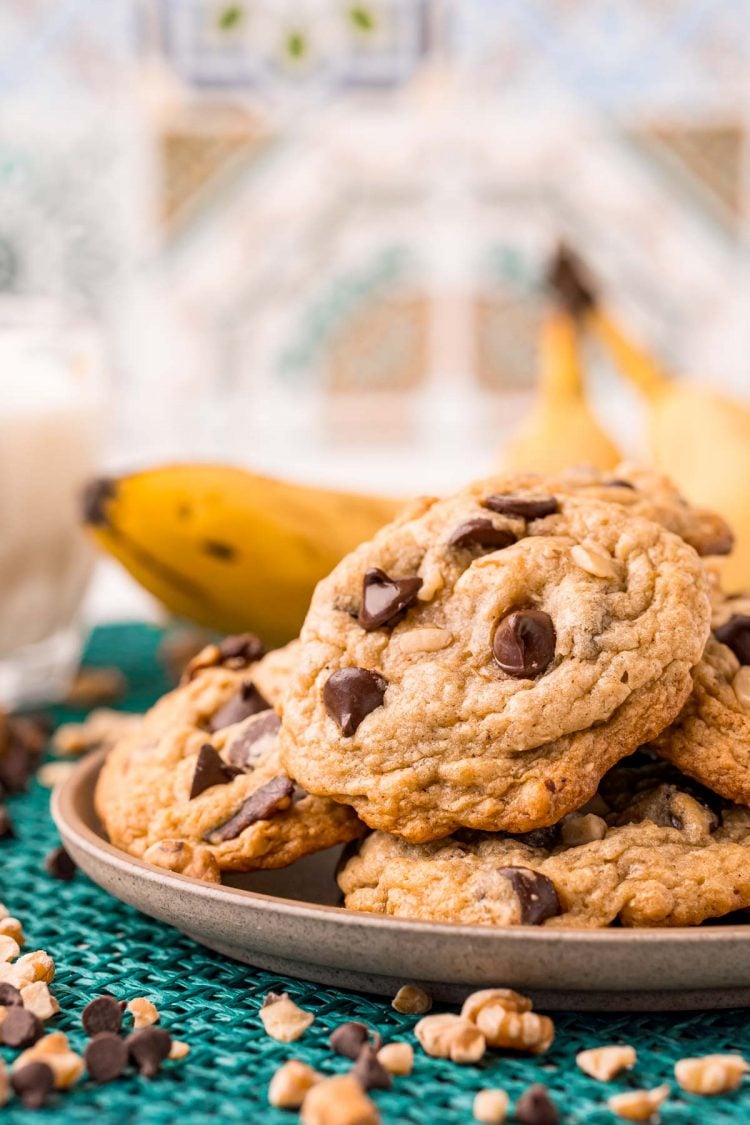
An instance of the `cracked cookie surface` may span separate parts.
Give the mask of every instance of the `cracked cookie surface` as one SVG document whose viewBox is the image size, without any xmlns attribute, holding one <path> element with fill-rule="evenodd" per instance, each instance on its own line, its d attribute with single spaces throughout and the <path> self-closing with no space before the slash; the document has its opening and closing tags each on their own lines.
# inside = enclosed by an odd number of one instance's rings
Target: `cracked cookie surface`
<svg viewBox="0 0 750 1125">
<path fill-rule="evenodd" d="M 218 872 L 283 867 L 312 852 L 356 838 L 364 830 L 351 808 L 300 791 L 289 778 L 281 762 L 278 745 L 279 720 L 267 697 L 278 700 L 289 671 L 290 653 L 271 653 L 259 660 L 220 662 L 208 650 L 189 667 L 182 685 L 158 701 L 135 731 L 119 742 L 106 759 L 96 787 L 95 807 L 112 843 L 130 853 L 191 874 L 201 869 L 201 878 L 218 878 Z M 187 868 L 175 866 L 197 852 L 200 863 Z"/>
<path fill-rule="evenodd" d="M 532 924 L 550 927 L 659 926 L 695 925 L 750 906 L 750 809 L 723 802 L 665 764 L 639 756 L 613 769 L 605 778 L 590 811 L 572 815 L 558 826 L 522 838 L 465 831 L 442 841 L 418 845 L 376 831 L 342 865 L 338 877 L 347 908 L 421 920 L 502 926 Z"/>
<path fill-rule="evenodd" d="M 347 557 L 317 588 L 300 639 L 297 666 L 284 701 L 281 753 L 290 774 L 310 791 L 352 805 L 367 824 L 416 842 L 437 839 L 460 827 L 521 832 L 554 823 L 591 797 L 606 770 L 673 721 L 691 689 L 690 670 L 699 660 L 708 633 L 710 612 L 705 575 L 695 551 L 656 523 L 631 516 L 621 505 L 565 494 L 553 495 L 547 485 L 519 488 L 528 478 L 497 478 L 478 483 L 446 500 L 421 502 Z"/>
<path fill-rule="evenodd" d="M 750 806 L 750 599 L 745 595 L 715 603 L 713 631 L 700 661 L 692 673 L 693 689 L 679 717 L 652 743 L 656 752 L 692 777 L 728 799 Z"/>
</svg>

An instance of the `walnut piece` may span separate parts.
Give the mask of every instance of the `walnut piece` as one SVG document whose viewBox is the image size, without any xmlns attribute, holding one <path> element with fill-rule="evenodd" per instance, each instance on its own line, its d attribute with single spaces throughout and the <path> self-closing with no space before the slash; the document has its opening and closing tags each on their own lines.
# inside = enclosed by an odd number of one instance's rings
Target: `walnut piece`
<svg viewBox="0 0 750 1125">
<path fill-rule="evenodd" d="M 616 1115 L 627 1120 L 637 1122 L 648 1122 L 656 1119 L 659 1108 L 669 1095 L 670 1089 L 667 1084 L 650 1090 L 635 1090 L 611 1096 L 606 1103 L 610 1110 Z"/>
<path fill-rule="evenodd" d="M 273 1075 L 268 1091 L 268 1099 L 270 1104 L 278 1108 L 291 1109 L 298 1109 L 302 1104 L 308 1091 L 321 1080 L 321 1076 L 311 1067 L 298 1060 L 290 1060 L 281 1066 Z"/>
<path fill-rule="evenodd" d="M 576 1056 L 577 1065 L 583 1072 L 599 1081 L 607 1082 L 624 1070 L 632 1068 L 636 1062 L 636 1051 L 632 1046 L 624 1045 L 609 1045 L 581 1051 Z"/>
<path fill-rule="evenodd" d="M 66 1035 L 61 1032 L 53 1032 L 43 1037 L 17 1057 L 13 1065 L 14 1072 L 31 1062 L 45 1062 L 53 1072 L 55 1088 L 66 1089 L 74 1084 L 83 1074 L 85 1067 L 83 1058 L 72 1051 Z"/>
<path fill-rule="evenodd" d="M 712 1095 L 732 1091 L 738 1087 L 749 1068 L 743 1057 L 736 1054 L 717 1054 L 700 1057 L 680 1059 L 675 1065 L 675 1076 L 681 1088 L 693 1094 Z"/>
<path fill-rule="evenodd" d="M 377 1058 L 380 1063 L 389 1073 L 400 1076 L 406 1076 L 412 1072 L 414 1056 L 413 1049 L 409 1043 L 399 1041 L 388 1043 L 377 1052 Z"/>
<path fill-rule="evenodd" d="M 300 1117 L 300 1125 L 379 1125 L 380 1117 L 375 1105 L 365 1093 L 356 1078 L 348 1073 L 324 1080 L 311 1087 L 303 1101 Z"/>
<path fill-rule="evenodd" d="M 415 1025 L 414 1032 L 424 1051 L 433 1057 L 448 1058 L 457 1063 L 462 1064 L 475 1063 L 484 1056 L 486 1049 L 486 1038 L 475 1024 L 462 1016 L 447 1013 L 426 1016 Z"/>
<path fill-rule="evenodd" d="M 301 1037 L 314 1020 L 313 1014 L 302 1009 L 293 1002 L 286 993 L 276 994 L 271 992 L 266 997 L 259 1013 L 266 1032 L 269 1036 L 282 1042 L 291 1042 Z"/>
<path fill-rule="evenodd" d="M 462 1017 L 473 1022 L 482 1033 L 489 1047 L 514 1050 L 539 1054 L 548 1050 L 554 1039 L 555 1031 L 553 1021 L 548 1017 L 531 1012 L 531 1000 L 517 993 L 506 989 L 488 989 L 478 991 L 467 998 L 461 1010 Z"/>
<path fill-rule="evenodd" d="M 155 1006 L 148 998 L 142 997 L 137 997 L 130 1000 L 126 1005 L 127 1009 L 133 1016 L 134 1028 L 137 1030 L 150 1026 L 158 1022 L 159 1018 L 159 1012 Z"/>
<path fill-rule="evenodd" d="M 423 1015 L 429 1012 L 432 1007 L 432 999 L 427 992 L 418 986 L 412 985 L 403 985 L 398 991 L 391 1004 L 394 1010 L 402 1014 Z"/>
<path fill-rule="evenodd" d="M 473 1118 L 484 1125 L 503 1125 L 506 1119 L 509 1099 L 506 1092 L 500 1089 L 492 1089 L 488 1088 L 478 1091 L 473 1103 Z"/>
</svg>

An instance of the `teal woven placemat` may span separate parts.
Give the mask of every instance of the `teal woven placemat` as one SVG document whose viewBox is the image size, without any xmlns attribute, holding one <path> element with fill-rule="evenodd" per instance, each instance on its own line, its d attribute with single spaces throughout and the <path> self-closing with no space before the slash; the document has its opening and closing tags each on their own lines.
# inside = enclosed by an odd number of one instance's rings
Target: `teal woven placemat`
<svg viewBox="0 0 750 1125">
<path fill-rule="evenodd" d="M 327 1050 L 329 1031 L 343 1020 L 358 1019 L 377 1029 L 385 1040 L 412 1036 L 413 1018 L 397 1015 L 386 1001 L 280 977 L 226 960 L 108 896 L 80 873 L 68 885 L 51 879 L 43 870 L 43 857 L 57 840 L 48 810 L 48 792 L 35 784 L 30 794 L 10 800 L 19 839 L 0 842 L 0 900 L 25 923 L 29 949 L 45 948 L 58 965 L 54 988 L 63 1012 L 46 1026 L 67 1031 L 76 1050 L 84 1047 L 79 1015 L 87 1001 L 104 990 L 123 1000 L 140 994 L 153 998 L 166 1029 L 192 1046 L 187 1060 L 167 1064 L 154 1082 L 131 1075 L 99 1088 L 85 1080 L 38 1114 L 20 1109 L 15 1101 L 0 1110 L 0 1120 L 15 1125 L 34 1121 L 201 1125 L 206 1122 L 290 1123 L 297 1115 L 269 1108 L 265 1093 L 275 1069 L 288 1058 L 300 1058 L 327 1074 L 348 1070 L 350 1063 Z M 473 1097 L 482 1086 L 501 1086 L 514 1100 L 531 1082 L 545 1082 L 558 1104 L 563 1122 L 604 1125 L 615 1120 L 604 1105 L 607 1095 L 630 1085 L 654 1086 L 669 1081 L 674 1094 L 661 1113 L 664 1123 L 750 1123 L 750 1088 L 727 1097 L 704 1099 L 681 1094 L 673 1079 L 673 1064 L 680 1056 L 736 1050 L 750 1056 L 750 1015 L 738 1011 L 679 1015 L 556 1015 L 557 1040 L 544 1060 L 493 1056 L 479 1065 L 466 1067 L 428 1058 L 417 1048 L 413 1075 L 395 1080 L 392 1091 L 374 1093 L 384 1123 L 470 1123 Z M 86 663 L 120 665 L 131 688 L 124 707 L 141 711 L 169 686 L 156 658 L 160 630 L 140 625 L 120 625 L 97 629 L 88 645 Z M 287 990 L 300 1005 L 316 1014 L 315 1023 L 299 1042 L 285 1046 L 265 1036 L 257 1014 L 265 992 Z M 630 1079 L 605 1086 L 587 1078 L 575 1067 L 575 1053 L 585 1046 L 626 1041 L 637 1048 L 638 1064 Z M 81 714 L 56 708 L 57 720 L 76 718 Z"/>
</svg>

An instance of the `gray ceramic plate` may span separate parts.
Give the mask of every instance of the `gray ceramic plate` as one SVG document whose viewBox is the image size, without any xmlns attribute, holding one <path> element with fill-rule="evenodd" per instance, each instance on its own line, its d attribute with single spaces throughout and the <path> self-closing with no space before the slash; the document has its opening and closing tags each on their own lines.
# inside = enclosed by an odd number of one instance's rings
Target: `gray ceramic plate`
<svg viewBox="0 0 750 1125">
<path fill-rule="evenodd" d="M 201 943 L 228 956 L 265 969 L 317 982 L 392 996 L 403 982 L 422 983 L 437 1000 L 458 1001 L 474 988 L 501 985 L 529 992 L 547 1009 L 610 1010 L 672 1010 L 750 1005 L 750 925 L 709 926 L 697 929 L 572 931 L 527 927 L 505 928 L 421 923 L 340 909 L 334 875 L 338 849 L 312 856 L 288 869 L 234 877 L 229 885 L 216 886 L 157 869 L 109 845 L 92 807 L 94 784 L 103 759 L 102 753 L 88 756 L 53 796 L 52 811 L 64 844 L 81 868 L 98 884 L 119 899 L 179 929 Z"/>
</svg>

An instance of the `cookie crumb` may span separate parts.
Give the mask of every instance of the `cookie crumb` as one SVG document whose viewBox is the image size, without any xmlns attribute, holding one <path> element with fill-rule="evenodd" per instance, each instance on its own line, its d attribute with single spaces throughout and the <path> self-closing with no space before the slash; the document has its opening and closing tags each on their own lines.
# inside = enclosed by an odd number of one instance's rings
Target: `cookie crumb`
<svg viewBox="0 0 750 1125">
<path fill-rule="evenodd" d="M 667 1084 L 650 1090 L 635 1090 L 615 1095 L 609 1098 L 607 1102 L 608 1107 L 615 1115 L 627 1120 L 637 1122 L 648 1122 L 657 1120 L 659 1108 L 669 1095 L 670 1089 Z"/>
<path fill-rule="evenodd" d="M 380 1117 L 376 1107 L 369 1097 L 365 1094 L 356 1078 L 349 1074 L 345 1074 L 322 1080 L 311 1087 L 304 1098 L 300 1116 L 300 1125 L 379 1125 Z"/>
<path fill-rule="evenodd" d="M 266 997 L 259 1013 L 266 1033 L 273 1038 L 283 1042 L 291 1042 L 301 1037 L 313 1022 L 314 1018 L 313 1014 L 298 1007 L 289 997 L 287 993 L 279 994 L 269 992 Z"/>
<path fill-rule="evenodd" d="M 126 1008 L 133 1016 L 134 1028 L 138 1030 L 149 1027 L 158 1022 L 160 1017 L 157 1009 L 153 1003 L 147 998 L 143 997 L 137 997 L 132 999 L 127 1003 Z"/>
<path fill-rule="evenodd" d="M 290 1060 L 281 1066 L 274 1074 L 269 1085 L 268 1094 L 269 1103 L 276 1108 L 289 1109 L 298 1109 L 302 1104 L 308 1091 L 321 1080 L 321 1076 L 311 1067 L 298 1060 Z"/>
<path fill-rule="evenodd" d="M 399 1076 L 406 1076 L 410 1074 L 413 1068 L 414 1054 L 413 1049 L 409 1043 L 400 1041 L 394 1041 L 383 1046 L 377 1053 L 378 1059 L 382 1066 L 392 1074 Z"/>
<path fill-rule="evenodd" d="M 701 1057 L 680 1059 L 674 1066 L 675 1076 L 681 1088 L 688 1092 L 703 1095 L 712 1095 L 729 1092 L 737 1088 L 748 1071 L 748 1064 L 740 1054 L 716 1054 Z"/>
<path fill-rule="evenodd" d="M 599 1081 L 607 1082 L 625 1070 L 629 1070 L 635 1065 L 637 1057 L 635 1049 L 628 1045 L 608 1045 L 581 1051 L 576 1056 L 576 1062 L 579 1068 L 589 1076 Z"/>
<path fill-rule="evenodd" d="M 460 1015 L 475 1024 L 484 1036 L 488 1046 L 495 1048 L 515 1050 L 537 1054 L 546 1052 L 553 1042 L 555 1033 L 554 1025 L 551 1018 L 533 1013 L 531 1001 L 526 997 L 509 989 L 485 989 L 472 994 L 465 1001 Z"/>
<path fill-rule="evenodd" d="M 506 1119 L 509 1101 L 507 1093 L 501 1089 L 493 1088 L 487 1088 L 479 1091 L 473 1100 L 473 1118 L 484 1125 L 503 1125 Z"/>
<path fill-rule="evenodd" d="M 391 1004 L 392 1008 L 401 1014 L 418 1015 L 424 1015 L 432 1009 L 432 999 L 426 991 L 415 985 L 403 985 L 398 991 Z"/>
<path fill-rule="evenodd" d="M 476 1062 L 484 1056 L 486 1049 L 486 1041 L 483 1034 L 473 1022 L 461 1016 L 445 1013 L 426 1016 L 415 1025 L 414 1032 L 424 1051 L 432 1057 L 449 1058 L 458 1064 L 467 1064 Z"/>
<path fill-rule="evenodd" d="M 559 1121 L 559 1113 L 545 1086 L 538 1084 L 534 1084 L 525 1091 L 518 1100 L 515 1107 L 515 1120 L 525 1125 L 556 1125 Z"/>
</svg>

